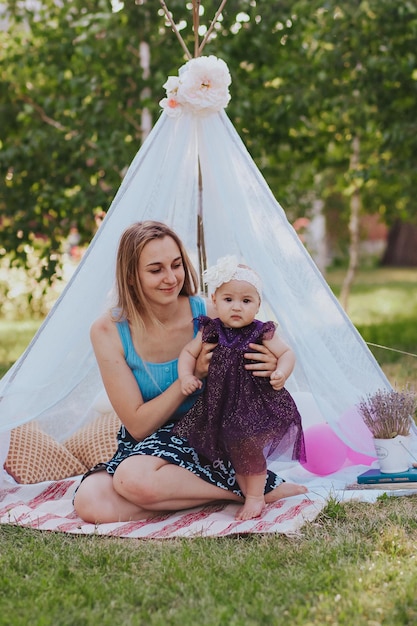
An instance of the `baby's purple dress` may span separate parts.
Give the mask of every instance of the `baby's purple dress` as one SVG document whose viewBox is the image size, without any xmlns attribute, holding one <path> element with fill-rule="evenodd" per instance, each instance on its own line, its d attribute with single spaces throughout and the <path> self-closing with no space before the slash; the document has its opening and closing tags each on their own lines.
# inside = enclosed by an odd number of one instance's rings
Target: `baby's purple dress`
<svg viewBox="0 0 417 626">
<path fill-rule="evenodd" d="M 286 389 L 277 391 L 272 388 L 268 377 L 256 377 L 243 366 L 248 362 L 243 355 L 247 352 L 249 343 L 262 343 L 262 339 L 271 339 L 275 331 L 275 323 L 256 320 L 242 329 L 226 328 L 219 319 L 199 315 L 198 320 L 203 342 L 218 343 L 213 353 L 204 390 L 190 410 L 180 419 L 173 432 L 186 439 L 200 453 L 212 461 L 229 458 L 238 474 L 261 474 L 266 468 L 265 456 L 275 452 L 274 456 L 285 453 L 285 459 L 305 460 L 305 446 L 300 415 L 293 399 Z"/>
</svg>

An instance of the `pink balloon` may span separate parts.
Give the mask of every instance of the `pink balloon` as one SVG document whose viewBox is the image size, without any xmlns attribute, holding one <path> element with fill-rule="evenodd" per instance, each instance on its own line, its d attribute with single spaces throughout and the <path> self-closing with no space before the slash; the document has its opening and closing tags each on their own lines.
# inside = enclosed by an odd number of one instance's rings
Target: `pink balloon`
<svg viewBox="0 0 417 626">
<path fill-rule="evenodd" d="M 376 460 L 377 456 L 371 456 L 363 454 L 352 449 L 348 447 L 347 450 L 347 457 L 352 465 L 370 465 Z"/>
<path fill-rule="evenodd" d="M 323 423 L 314 425 L 306 429 L 304 434 L 307 460 L 302 464 L 305 469 L 310 472 L 317 475 L 324 476 L 335 472 L 342 467 L 345 462 L 347 455 L 347 447 L 344 443 L 334 432 L 328 424 Z"/>
</svg>

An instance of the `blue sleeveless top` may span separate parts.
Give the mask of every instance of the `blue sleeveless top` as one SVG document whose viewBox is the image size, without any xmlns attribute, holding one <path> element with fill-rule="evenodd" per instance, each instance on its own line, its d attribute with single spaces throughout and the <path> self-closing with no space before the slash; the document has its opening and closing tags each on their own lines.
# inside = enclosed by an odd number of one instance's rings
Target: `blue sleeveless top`
<svg viewBox="0 0 417 626">
<path fill-rule="evenodd" d="M 143 398 L 145 402 L 150 400 L 159 395 L 169 387 L 178 377 L 178 359 L 160 363 L 147 362 L 142 360 L 135 350 L 127 320 L 117 322 L 118 331 L 123 346 L 126 362 L 130 368 L 138 384 Z M 190 296 L 189 299 L 192 316 L 194 320 L 194 336 L 197 334 L 198 326 L 196 319 L 201 314 L 206 315 L 206 303 L 204 299 L 198 296 Z M 201 390 L 199 390 L 185 399 L 175 413 L 175 418 L 177 418 L 188 410 L 194 403 Z"/>
</svg>

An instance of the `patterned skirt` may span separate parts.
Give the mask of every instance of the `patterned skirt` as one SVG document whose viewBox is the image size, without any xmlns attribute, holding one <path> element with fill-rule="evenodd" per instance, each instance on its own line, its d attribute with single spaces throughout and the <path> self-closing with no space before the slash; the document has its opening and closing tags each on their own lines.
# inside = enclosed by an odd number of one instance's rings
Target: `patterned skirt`
<svg viewBox="0 0 417 626">
<path fill-rule="evenodd" d="M 106 470 L 112 476 L 121 462 L 132 455 L 146 455 L 161 458 L 168 462 L 188 470 L 202 479 L 209 483 L 238 495 L 243 495 L 237 482 L 234 468 L 228 460 L 220 459 L 212 462 L 195 451 L 184 439 L 172 434 L 175 422 L 171 422 L 159 428 L 156 432 L 139 442 L 132 437 L 123 425 L 119 431 L 118 436 L 118 449 L 114 456 L 107 462 L 100 463 L 84 474 L 83 479 L 89 475 L 98 471 Z M 265 488 L 265 493 L 269 492 L 285 481 L 274 473 L 268 470 Z"/>
</svg>

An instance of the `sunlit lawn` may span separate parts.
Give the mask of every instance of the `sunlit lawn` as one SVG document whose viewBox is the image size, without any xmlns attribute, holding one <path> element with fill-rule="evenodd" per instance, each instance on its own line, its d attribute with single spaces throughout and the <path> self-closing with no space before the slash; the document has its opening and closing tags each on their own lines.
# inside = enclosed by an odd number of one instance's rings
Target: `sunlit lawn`
<svg viewBox="0 0 417 626">
<path fill-rule="evenodd" d="M 361 326 L 371 325 L 388 322 L 399 322 L 403 319 L 414 319 L 417 323 L 417 269 L 403 269 L 383 268 L 385 269 L 372 270 L 359 272 L 353 286 L 347 312 L 354 323 Z M 345 273 L 341 270 L 329 272 L 326 277 L 329 284 L 338 296 L 341 283 Z"/>
<path fill-rule="evenodd" d="M 0 320 L 0 376 L 4 374 L 7 370 L 21 354 L 24 349 L 29 343 L 40 325 L 39 321 L 26 320 L 17 322 Z"/>
<path fill-rule="evenodd" d="M 403 269 L 386 268 L 374 270 L 364 271 L 359 273 L 354 284 L 348 307 L 349 316 L 365 340 L 393 385 L 402 386 L 408 383 L 417 387 L 417 358 L 403 353 L 417 354 L 417 269 Z M 339 270 L 328 273 L 327 280 L 337 295 L 345 273 Z"/>
</svg>

